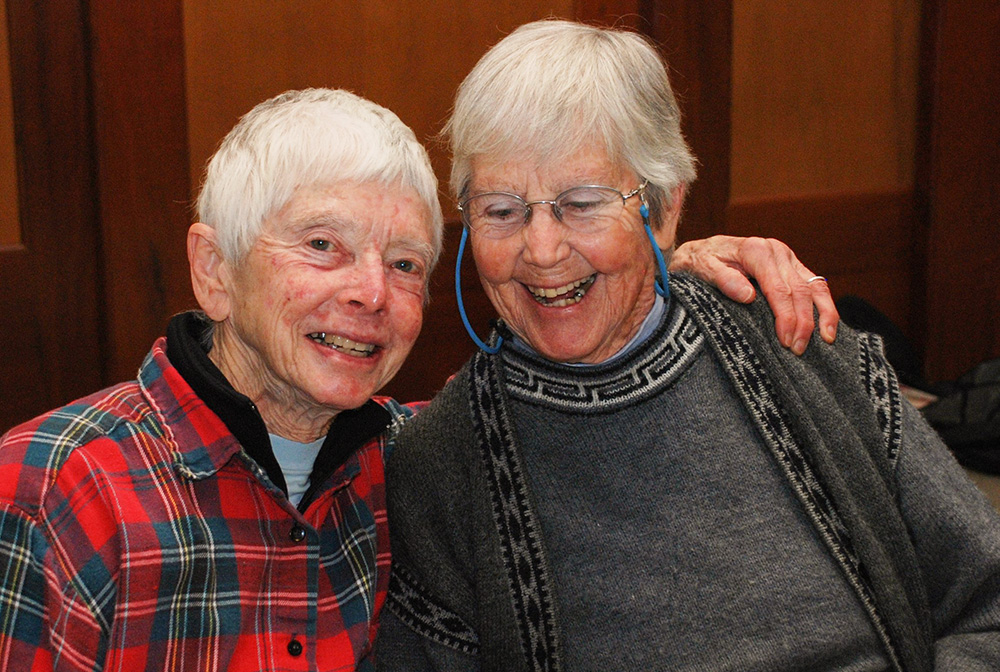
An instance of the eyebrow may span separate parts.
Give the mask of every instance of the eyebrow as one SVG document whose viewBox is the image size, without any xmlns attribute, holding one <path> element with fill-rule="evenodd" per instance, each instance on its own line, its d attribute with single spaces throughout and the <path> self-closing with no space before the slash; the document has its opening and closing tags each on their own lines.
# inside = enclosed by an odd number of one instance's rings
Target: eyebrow
<svg viewBox="0 0 1000 672">
<path fill-rule="evenodd" d="M 292 222 L 290 229 L 299 232 L 306 232 L 316 228 L 329 227 L 340 229 L 350 224 L 350 222 L 332 213 L 325 212 L 312 214 Z"/>
<path fill-rule="evenodd" d="M 556 183 L 564 185 L 555 189 L 553 197 L 571 189 L 583 186 L 604 186 L 619 189 L 615 185 L 616 179 L 604 179 L 613 177 L 606 175 L 600 178 L 593 177 L 591 172 L 589 177 L 580 175 Z M 474 181 L 470 181 L 468 187 L 458 200 L 485 193 L 506 193 L 524 197 L 524 192 L 521 188 L 515 187 L 510 183 L 500 181 L 493 183 L 503 185 L 484 188 L 475 188 Z M 621 181 L 620 176 L 616 181 Z"/>
<path fill-rule="evenodd" d="M 429 266 L 434 256 L 433 246 L 425 241 L 409 237 L 403 237 L 392 240 L 389 247 L 389 251 L 401 251 L 412 252 L 420 256 L 426 266 Z"/>
<path fill-rule="evenodd" d="M 324 212 L 306 216 L 291 223 L 289 230 L 296 234 L 308 233 L 312 230 L 327 227 L 334 229 L 341 236 L 349 237 L 345 230 L 353 229 L 355 224 L 352 220 L 339 216 L 334 213 Z M 434 258 L 434 248 L 430 243 L 413 237 L 406 236 L 396 238 L 390 241 L 388 248 L 389 252 L 402 251 L 416 253 L 428 267 Z"/>
</svg>

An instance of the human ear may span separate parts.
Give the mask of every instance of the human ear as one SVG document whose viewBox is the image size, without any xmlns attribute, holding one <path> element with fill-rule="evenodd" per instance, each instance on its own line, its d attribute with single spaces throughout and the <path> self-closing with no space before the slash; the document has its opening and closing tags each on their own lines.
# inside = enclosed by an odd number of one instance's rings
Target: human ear
<svg viewBox="0 0 1000 672">
<path fill-rule="evenodd" d="M 203 311 L 215 322 L 224 321 L 231 313 L 232 298 L 230 292 L 230 270 L 218 247 L 215 229 L 203 223 L 197 222 L 190 226 L 187 237 L 187 250 L 193 290 L 195 297 Z"/>
<path fill-rule="evenodd" d="M 652 231 L 658 246 L 662 251 L 672 249 L 676 241 L 676 232 L 686 191 L 686 186 L 682 184 L 674 187 L 671 193 L 671 200 L 670 205 L 663 208 L 661 214 L 662 222 L 659 228 Z"/>
</svg>

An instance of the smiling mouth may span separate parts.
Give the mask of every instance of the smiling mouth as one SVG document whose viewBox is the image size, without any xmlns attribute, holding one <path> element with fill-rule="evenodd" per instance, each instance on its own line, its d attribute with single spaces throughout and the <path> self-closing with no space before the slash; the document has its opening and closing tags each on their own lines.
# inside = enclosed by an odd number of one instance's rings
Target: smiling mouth
<svg viewBox="0 0 1000 672">
<path fill-rule="evenodd" d="M 578 304 L 586 294 L 597 278 L 597 274 L 595 273 L 590 276 L 567 284 L 557 288 L 543 288 L 526 286 L 536 302 L 544 306 L 561 307 Z"/>
<path fill-rule="evenodd" d="M 361 358 L 369 357 L 376 351 L 377 346 L 373 344 L 360 343 L 344 337 L 325 333 L 327 332 L 317 332 L 307 335 L 310 339 L 319 344 L 330 348 L 351 356 Z"/>
</svg>

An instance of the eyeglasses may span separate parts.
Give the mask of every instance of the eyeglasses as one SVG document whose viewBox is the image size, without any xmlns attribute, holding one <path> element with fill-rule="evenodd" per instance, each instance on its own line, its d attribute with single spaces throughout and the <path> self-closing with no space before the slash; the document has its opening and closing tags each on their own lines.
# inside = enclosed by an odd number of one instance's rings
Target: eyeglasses
<svg viewBox="0 0 1000 672">
<path fill-rule="evenodd" d="M 647 184 L 645 180 L 640 186 L 626 194 L 608 186 L 588 185 L 575 187 L 562 192 L 552 200 L 541 200 L 529 202 L 514 194 L 503 192 L 488 192 L 474 195 L 462 201 L 458 205 L 464 224 L 478 234 L 491 238 L 505 238 L 515 233 L 528 223 L 532 214 L 532 205 L 551 204 L 554 218 L 574 230 L 583 233 L 593 233 L 603 230 L 618 220 L 628 199 L 638 195 L 642 196 Z"/>
</svg>

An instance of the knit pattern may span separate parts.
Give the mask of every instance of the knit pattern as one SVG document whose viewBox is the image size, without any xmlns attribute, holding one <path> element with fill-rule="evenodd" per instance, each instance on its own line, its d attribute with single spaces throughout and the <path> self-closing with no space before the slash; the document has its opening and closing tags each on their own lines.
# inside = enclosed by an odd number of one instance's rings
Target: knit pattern
<svg viewBox="0 0 1000 672">
<path fill-rule="evenodd" d="M 556 672 L 560 669 L 553 594 L 541 545 L 541 530 L 529 498 L 524 468 L 515 450 L 514 427 L 503 403 L 503 383 L 498 368 L 499 358 L 480 351 L 474 356 L 470 384 L 470 402 L 490 490 L 494 520 L 500 533 L 500 539 L 524 654 L 532 669 L 541 672 Z"/>
<path fill-rule="evenodd" d="M 902 672 L 903 668 L 885 622 L 876 603 L 871 582 L 854 548 L 852 537 L 790 429 L 788 421 L 763 366 L 718 299 L 689 277 L 676 275 L 672 280 L 680 295 L 704 317 L 701 326 L 708 331 L 738 392 L 744 400 L 756 425 L 810 519 L 842 569 L 868 615 L 894 669 Z M 876 365 L 875 360 L 868 356 L 868 365 Z M 885 376 L 876 376 L 873 372 L 869 378 L 877 379 Z"/>
<path fill-rule="evenodd" d="M 902 438 L 901 431 L 901 406 L 899 385 L 895 372 L 885 359 L 882 340 L 878 335 L 861 332 L 859 336 L 859 340 L 861 376 L 875 408 L 877 421 L 882 432 L 890 464 L 894 469 L 897 462 Z"/>
<path fill-rule="evenodd" d="M 616 411 L 657 394 L 670 385 L 684 369 L 688 367 L 699 351 L 704 337 L 686 311 L 673 309 L 668 317 L 648 340 L 648 344 L 627 355 L 625 361 L 571 370 L 512 348 L 505 348 L 500 352 L 504 362 L 504 382 L 510 397 L 530 403 L 545 405 L 567 413 L 584 414 L 598 414 Z"/>
<path fill-rule="evenodd" d="M 429 592 L 420 585 L 416 578 L 401 563 L 395 563 L 393 568 L 389 586 L 390 596 L 386 603 L 386 608 L 391 611 L 406 624 L 420 634 L 440 644 L 456 649 L 465 653 L 479 654 L 478 636 L 471 626 L 432 597 Z"/>
</svg>

